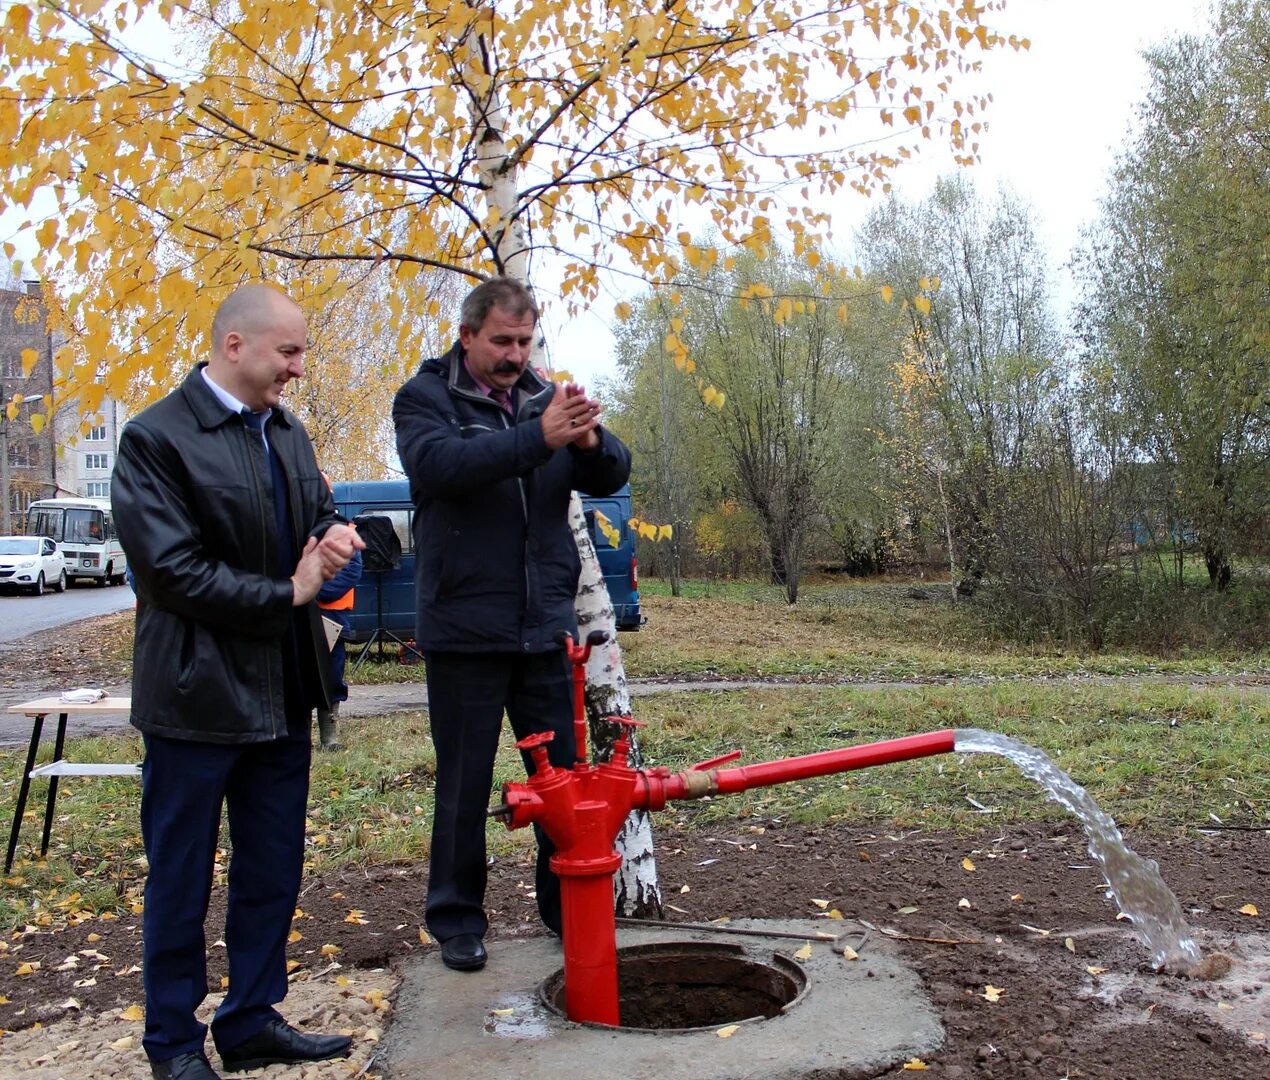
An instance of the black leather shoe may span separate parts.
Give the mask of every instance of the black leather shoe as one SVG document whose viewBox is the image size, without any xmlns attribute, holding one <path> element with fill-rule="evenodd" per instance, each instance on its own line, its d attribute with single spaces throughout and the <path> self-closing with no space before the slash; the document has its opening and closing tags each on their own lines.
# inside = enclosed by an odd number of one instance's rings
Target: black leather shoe
<svg viewBox="0 0 1270 1080">
<path fill-rule="evenodd" d="M 220 1053 L 224 1068 L 230 1072 L 256 1068 L 271 1064 L 321 1061 L 344 1055 L 348 1052 L 352 1042 L 351 1037 L 311 1034 L 299 1031 L 278 1017 L 269 1021 L 259 1032 L 231 1048 Z"/>
<path fill-rule="evenodd" d="M 174 1058 L 150 1063 L 152 1075 L 156 1080 L 220 1080 L 218 1074 L 213 1071 L 207 1058 L 202 1052 L 188 1052 Z"/>
<path fill-rule="evenodd" d="M 457 935 L 443 942 L 441 946 L 442 962 L 451 969 L 462 971 L 473 971 L 481 969 L 486 964 L 487 954 L 479 935 L 470 933 Z"/>
</svg>

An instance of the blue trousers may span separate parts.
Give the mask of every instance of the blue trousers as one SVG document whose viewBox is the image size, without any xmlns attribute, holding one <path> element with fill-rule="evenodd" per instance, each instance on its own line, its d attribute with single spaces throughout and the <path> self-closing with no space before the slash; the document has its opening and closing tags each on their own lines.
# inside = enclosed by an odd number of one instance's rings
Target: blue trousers
<svg viewBox="0 0 1270 1080">
<path fill-rule="evenodd" d="M 425 919 L 430 933 L 440 942 L 466 932 L 483 936 L 488 926 L 483 904 L 487 878 L 485 833 L 487 808 L 492 800 L 493 767 L 505 710 L 517 740 L 535 732 L 552 731 L 556 734 L 547 751 L 552 764 L 569 768 L 575 760 L 570 670 L 563 651 L 527 655 L 511 653 L 466 654 L 428 651 L 425 655 L 430 725 L 436 756 L 435 804 Z M 561 928 L 560 883 L 548 864 L 555 847 L 541 830 L 535 827 L 538 843 L 536 883 L 538 909 L 543 922 L 558 934 Z"/>
<path fill-rule="evenodd" d="M 275 741 L 243 745 L 212 744 L 145 735 L 140 822 L 149 866 L 144 896 L 143 941 L 146 1024 L 143 1045 L 150 1060 L 158 1062 L 204 1048 L 206 1026 L 194 1018 L 208 991 L 204 924 L 209 903 L 222 809 L 226 805 L 232 851 L 229 864 L 227 911 L 224 932 L 229 971 L 228 991 L 211 1024 L 217 1048 L 230 1049 L 259 1031 L 276 1013 L 272 1006 L 286 997 L 287 985 L 285 951 L 302 875 L 305 814 L 311 752 L 308 715 L 291 716 L 288 735 Z"/>
</svg>

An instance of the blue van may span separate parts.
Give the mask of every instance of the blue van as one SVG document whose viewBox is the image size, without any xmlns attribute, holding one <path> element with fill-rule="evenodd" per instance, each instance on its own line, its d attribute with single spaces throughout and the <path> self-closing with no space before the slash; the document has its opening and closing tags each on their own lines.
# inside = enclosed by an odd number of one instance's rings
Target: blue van
<svg viewBox="0 0 1270 1080">
<path fill-rule="evenodd" d="M 377 628 L 402 639 L 414 639 L 415 627 L 413 511 L 407 480 L 338 482 L 332 492 L 338 512 L 349 520 L 361 519 L 362 535 L 369 545 L 364 560 L 367 570 L 357 588 L 350 620 L 349 638 L 356 643 L 371 640 Z M 583 497 L 583 507 L 615 613 L 618 630 L 637 630 L 642 623 L 633 535 L 630 529 L 631 499 L 629 485 L 604 498 Z M 382 519 L 383 524 L 366 525 L 366 519 Z"/>
</svg>

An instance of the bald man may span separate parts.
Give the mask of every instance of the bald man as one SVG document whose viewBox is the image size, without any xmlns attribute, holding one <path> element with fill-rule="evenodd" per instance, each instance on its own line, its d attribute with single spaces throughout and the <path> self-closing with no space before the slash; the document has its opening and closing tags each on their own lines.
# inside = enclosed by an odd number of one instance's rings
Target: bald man
<svg viewBox="0 0 1270 1080">
<path fill-rule="evenodd" d="M 266 285 L 248 285 L 228 296 L 214 317 L 210 360 L 197 365 L 178 389 L 134 418 L 124 429 L 111 485 L 114 519 L 136 581 L 137 602 L 131 721 L 143 736 L 141 826 L 149 865 L 143 926 L 146 1027 L 143 1041 L 154 1077 L 166 1080 L 217 1080 L 204 1050 L 206 1027 L 194 1017 L 208 990 L 204 931 L 223 805 L 227 807 L 231 847 L 224 933 L 230 985 L 210 1024 L 225 1071 L 342 1056 L 351 1040 L 302 1032 L 288 1025 L 274 1008 L 288 990 L 285 951 L 301 878 L 313 708 L 329 707 L 328 664 L 315 596 L 363 545 L 351 528 L 340 523 L 304 428 L 280 402 L 289 381 L 303 377 L 308 328 L 302 312 L 287 296 Z"/>
</svg>

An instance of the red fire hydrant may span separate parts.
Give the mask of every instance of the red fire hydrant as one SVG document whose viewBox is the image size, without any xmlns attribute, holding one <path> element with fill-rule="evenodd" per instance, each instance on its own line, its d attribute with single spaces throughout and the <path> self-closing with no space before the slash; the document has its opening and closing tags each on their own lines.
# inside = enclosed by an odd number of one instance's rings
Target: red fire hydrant
<svg viewBox="0 0 1270 1080">
<path fill-rule="evenodd" d="M 635 809 L 658 810 L 672 800 L 688 800 L 948 752 L 954 750 L 954 731 L 947 730 L 728 769 L 717 767 L 740 756 L 739 750 L 673 774 L 664 768 L 634 770 L 628 766 L 629 729 L 642 725 L 628 717 L 611 717 L 624 727 L 609 761 L 593 766 L 587 761 L 585 707 L 582 690 L 582 670 L 592 646 L 605 640 L 603 634 L 593 633 L 584 645 L 566 645 L 575 673 L 575 731 L 578 759 L 571 770 L 550 765 L 545 746 L 554 736 L 549 731 L 521 739 L 516 746 L 530 752 L 534 770 L 527 782 L 503 785 L 503 804 L 490 810 L 512 830 L 536 823 L 542 826 L 557 848 L 550 867 L 561 879 L 565 1005 L 570 1020 L 615 1026 L 619 1024 L 616 931 L 612 875 L 622 864 L 614 843 L 625 818 Z"/>
</svg>

